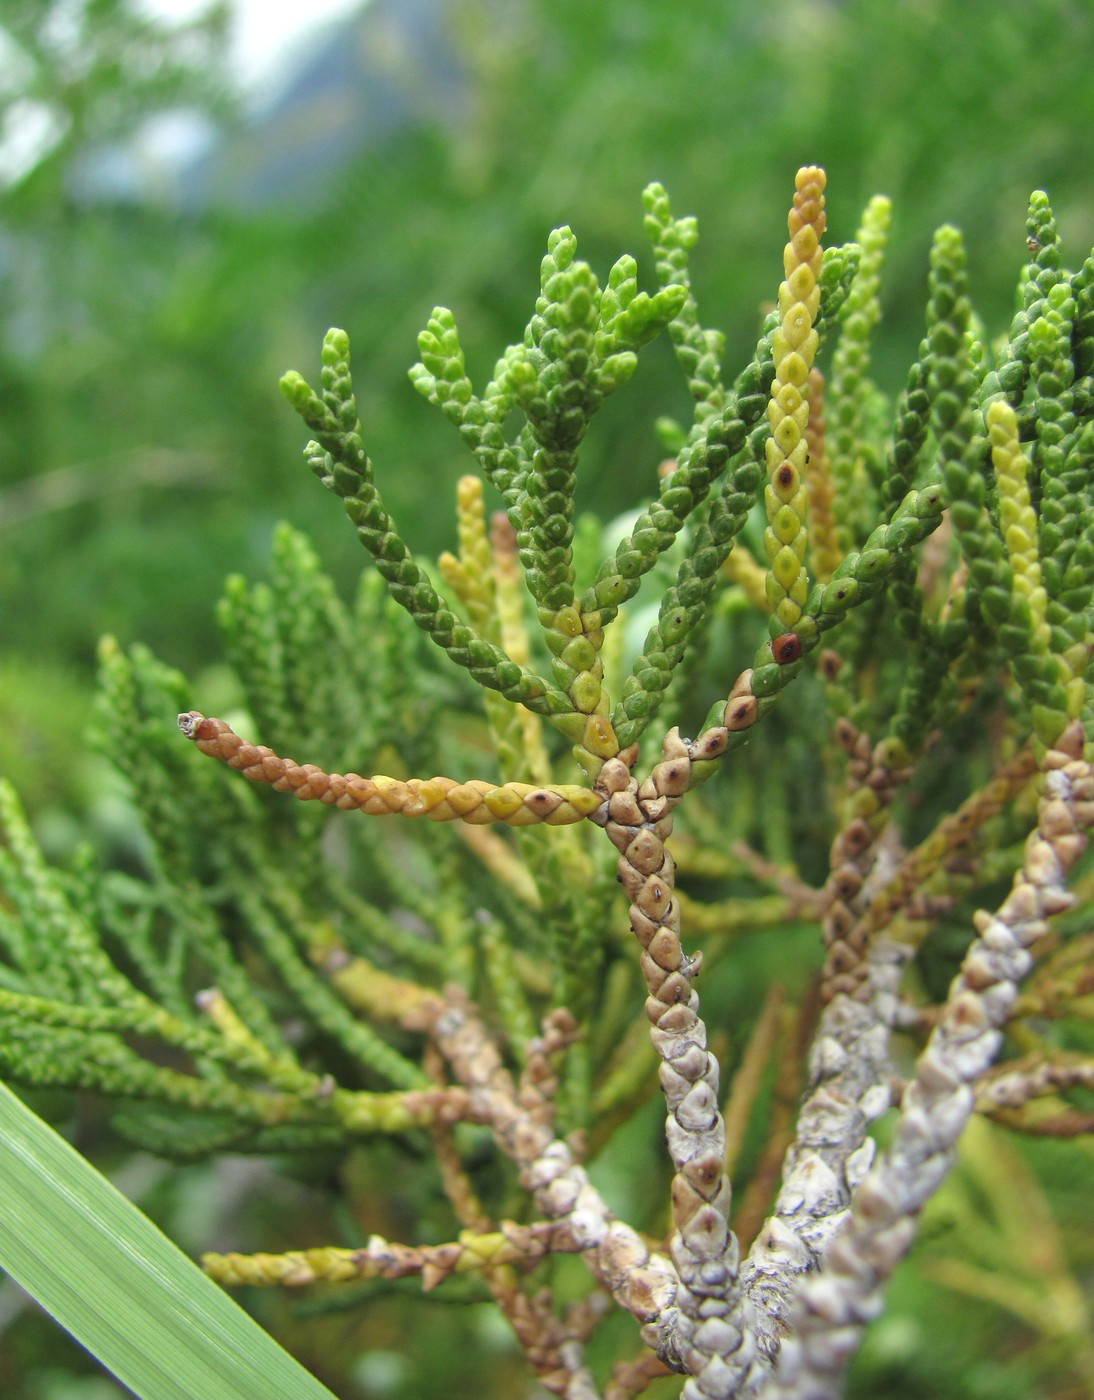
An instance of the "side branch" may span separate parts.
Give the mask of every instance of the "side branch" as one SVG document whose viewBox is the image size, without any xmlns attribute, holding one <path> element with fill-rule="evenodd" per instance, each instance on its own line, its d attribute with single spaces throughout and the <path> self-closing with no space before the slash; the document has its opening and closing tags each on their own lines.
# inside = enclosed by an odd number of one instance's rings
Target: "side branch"
<svg viewBox="0 0 1094 1400">
<path fill-rule="evenodd" d="M 444 996 L 424 994 L 410 1024 L 429 1033 L 470 1097 L 471 1113 L 475 1120 L 489 1122 L 498 1146 L 520 1168 L 522 1185 L 533 1193 L 539 1209 L 573 1238 L 595 1277 L 609 1290 L 617 1303 L 644 1325 L 675 1316 L 676 1276 L 667 1258 L 650 1252 L 636 1231 L 612 1214 L 567 1143 L 555 1136 L 529 1083 L 515 1084 L 473 1006 L 457 987 L 449 987 Z M 573 1034 L 573 1019 L 560 1009 L 546 1022 L 542 1047 L 533 1042 L 534 1058 Z"/>
<path fill-rule="evenodd" d="M 1032 964 L 1028 948 L 1047 931 L 1046 918 L 1068 909 L 1075 899 L 1065 888 L 1065 875 L 1086 847 L 1086 832 L 1094 823 L 1094 769 L 1082 758 L 1083 730 L 1076 722 L 1044 757 L 1045 784 L 1039 807 L 1037 828 L 1027 841 L 1023 866 L 1015 877 L 1012 890 L 994 915 L 981 910 L 973 917 L 978 935 L 949 991 L 940 1020 L 918 1062 L 914 1077 L 905 1094 L 891 1145 L 854 1191 L 849 1225 L 828 1248 L 820 1272 L 804 1284 L 791 1320 L 791 1335 L 783 1344 L 776 1373 L 762 1394 L 768 1400 L 834 1400 L 841 1392 L 845 1361 L 857 1345 L 864 1325 L 880 1310 L 882 1289 L 914 1238 L 918 1213 L 951 1169 L 956 1141 L 974 1109 L 974 1086 L 999 1050 L 1002 1028 L 1017 998 L 1017 984 Z"/>
<path fill-rule="evenodd" d="M 265 783 L 302 801 L 314 800 L 345 810 L 360 810 L 372 815 L 399 815 L 482 825 L 499 822 L 516 827 L 545 823 L 553 826 L 573 824 L 592 816 L 603 803 L 599 794 L 577 785 L 538 786 L 520 783 L 494 784 L 479 779 L 461 783 L 447 777 L 401 780 L 381 775 L 366 778 L 356 774 L 329 774 L 317 766 L 277 756 L 270 748 L 244 742 L 224 721 L 192 711 L 178 715 L 179 729 L 206 755 L 217 758 L 253 782 Z"/>
<path fill-rule="evenodd" d="M 504 1264 L 531 1268 L 548 1253 L 577 1252 L 579 1247 L 564 1223 L 549 1221 L 520 1225 L 505 1221 L 495 1232 L 462 1231 L 456 1241 L 437 1245 L 416 1247 L 392 1243 L 374 1234 L 365 1247 L 356 1248 L 325 1247 L 274 1254 L 207 1253 L 201 1257 L 203 1270 L 222 1286 L 242 1285 L 299 1287 L 318 1282 L 340 1282 L 374 1278 L 393 1279 L 420 1275 L 426 1292 L 453 1275 L 492 1269 Z"/>
</svg>

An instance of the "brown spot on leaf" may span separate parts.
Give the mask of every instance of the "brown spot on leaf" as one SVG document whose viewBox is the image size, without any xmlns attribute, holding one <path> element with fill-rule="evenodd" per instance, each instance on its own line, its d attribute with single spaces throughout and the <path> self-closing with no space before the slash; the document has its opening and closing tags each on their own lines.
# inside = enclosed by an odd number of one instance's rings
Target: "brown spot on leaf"
<svg viewBox="0 0 1094 1400">
<path fill-rule="evenodd" d="M 773 640 L 771 645 L 773 657 L 777 664 L 786 665 L 798 660 L 802 654 L 802 642 L 796 633 L 788 632 L 777 637 Z"/>
</svg>

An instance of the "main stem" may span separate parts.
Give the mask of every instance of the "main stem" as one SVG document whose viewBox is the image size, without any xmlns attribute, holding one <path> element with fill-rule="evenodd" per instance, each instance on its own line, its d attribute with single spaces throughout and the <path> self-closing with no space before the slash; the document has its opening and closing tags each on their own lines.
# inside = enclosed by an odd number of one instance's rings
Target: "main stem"
<svg viewBox="0 0 1094 1400">
<path fill-rule="evenodd" d="M 633 747 L 603 765 L 597 784 L 605 798 L 603 825 L 620 854 L 617 871 L 630 902 L 630 924 L 642 948 L 640 963 L 649 993 L 646 1004 L 653 1044 L 661 1060 L 660 1080 L 667 1104 L 666 1139 L 675 1170 L 671 1193 L 674 1230 L 669 1250 L 679 1279 L 676 1307 L 667 1311 L 658 1324 L 658 1352 L 667 1364 L 704 1382 L 702 1390 L 686 1384 L 684 1397 L 721 1393 L 705 1386 L 751 1363 L 752 1339 L 728 1318 L 735 1299 L 740 1250 L 728 1223 L 732 1187 L 724 1171 L 725 1127 L 719 1108 L 719 1066 L 707 1047 L 706 1027 L 699 1014 L 699 998 L 692 985 L 702 957 L 686 955 L 681 946 L 679 905 L 673 897 L 675 866 L 665 843 L 672 829 L 672 810 L 690 784 L 692 763 L 700 753 L 673 728 L 664 740 L 662 759 L 642 784 L 632 775 Z"/>
</svg>

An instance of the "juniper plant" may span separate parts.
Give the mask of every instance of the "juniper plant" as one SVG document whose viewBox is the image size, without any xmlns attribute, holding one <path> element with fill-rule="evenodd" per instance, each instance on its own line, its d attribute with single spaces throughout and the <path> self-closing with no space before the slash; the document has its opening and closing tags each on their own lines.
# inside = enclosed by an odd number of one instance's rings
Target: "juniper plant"
<svg viewBox="0 0 1094 1400">
<path fill-rule="evenodd" d="M 119 1098 L 118 1130 L 166 1155 L 335 1149 L 371 1135 L 427 1136 L 454 1224 L 451 1243 L 306 1247 L 283 1254 L 208 1254 L 205 1269 L 228 1286 L 417 1276 L 428 1289 L 476 1273 L 510 1322 L 532 1369 L 552 1394 L 620 1399 L 675 1371 L 688 1398 L 838 1396 L 847 1364 L 974 1111 L 1032 1133 L 1091 1130 L 1075 1091 L 1094 1082 L 1088 1035 L 1090 924 L 1059 918 L 1094 895 L 1088 874 L 1066 890 L 1094 816 L 1094 711 L 1088 677 L 1094 592 L 1094 258 L 1066 271 L 1047 198 L 1033 195 L 1019 309 L 1007 339 L 987 346 L 969 307 L 961 235 L 943 227 L 931 250 L 926 335 L 894 407 L 867 377 L 890 207 L 872 200 L 857 243 L 825 250 L 825 175 L 798 171 L 777 302 L 737 379 L 722 380 L 723 336 L 701 325 L 687 265 L 697 232 L 656 184 L 643 197 L 658 286 L 639 292 L 635 259 L 621 256 L 602 288 L 567 227 L 550 235 L 533 317 L 480 393 L 469 379 L 453 314 L 438 307 L 421 336 L 413 385 L 450 420 L 480 470 L 457 488 L 458 549 L 434 566 L 414 556 L 383 501 L 354 398 L 347 335 L 327 333 L 318 390 L 290 372 L 281 389 L 312 431 L 307 464 L 343 505 L 374 565 L 347 609 L 299 534 L 278 530 L 271 586 L 230 579 L 219 617 L 242 688 L 239 724 L 270 747 L 190 708 L 187 684 L 145 652 L 103 643 L 99 737 L 128 782 L 148 839 L 146 876 L 48 868 L 9 789 L 2 793 L 0 1063 L 16 1082 L 91 1087 Z M 641 348 L 666 329 L 693 400 L 691 422 L 658 424 L 673 453 L 648 501 L 614 541 L 574 515 L 577 458 L 597 408 L 632 375 Z M 617 1216 L 586 1170 L 657 1079 L 665 1101 L 670 1223 L 663 1242 Z M 725 1011 L 699 996 L 704 962 L 728 985 L 745 929 L 776 940 L 805 923 L 819 930 L 816 965 L 757 995 L 763 1009 L 736 1043 L 728 1097 L 713 1046 L 727 1043 Z M 595 1379 L 584 1350 L 609 1298 L 638 1321 L 642 1350 Z M 594 1292 L 566 1310 L 522 1275 L 560 1252 L 583 1257 Z M 491 1194 L 467 1164 L 464 1123 L 485 1128 L 520 1189 Z M 756 653 L 702 718 L 691 699 L 746 644 Z M 730 1174 L 747 1131 L 760 1142 L 733 1233 Z M 320 808 L 438 823 L 420 854 L 402 831 Z M 440 681 L 401 609 L 457 667 Z M 170 708 L 186 738 L 254 786 L 196 758 L 164 724 Z M 465 718 L 468 676 L 484 691 L 485 730 Z M 768 1064 L 776 1082 L 766 1123 L 756 1111 Z M 618 881 L 638 950 L 619 937 Z M 974 904 L 1002 880 L 1011 886 L 990 913 Z M 870 1127 L 892 1108 L 888 1145 L 880 1151 Z M 833 343 L 831 393 L 814 360 Z M 904 976 L 921 949 L 929 960 L 917 986 Z M 278 756 L 299 745 L 327 767 Z M 488 521 L 484 482 L 502 506 Z"/>
</svg>

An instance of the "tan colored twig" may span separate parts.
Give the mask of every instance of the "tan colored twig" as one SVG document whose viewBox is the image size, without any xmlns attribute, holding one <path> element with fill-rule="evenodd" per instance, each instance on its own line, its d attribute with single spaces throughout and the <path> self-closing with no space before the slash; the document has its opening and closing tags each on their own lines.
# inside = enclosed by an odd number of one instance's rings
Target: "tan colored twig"
<svg viewBox="0 0 1094 1400">
<path fill-rule="evenodd" d="M 396 815 L 440 821 L 455 820 L 480 825 L 498 822 L 517 827 L 539 824 L 566 825 L 585 820 L 600 807 L 600 797 L 590 789 L 572 785 L 541 787 L 522 783 L 494 784 L 480 779 L 463 783 L 444 777 L 402 781 L 382 775 L 366 778 L 356 774 L 329 774 L 317 766 L 279 757 L 270 748 L 245 743 L 224 721 L 192 711 L 179 715 L 179 729 L 201 752 L 224 762 L 252 782 L 267 784 L 302 801 L 313 800 L 345 810 L 359 810 L 372 815 Z"/>
<path fill-rule="evenodd" d="M 483 1278 L 497 1306 L 509 1322 L 533 1372 L 538 1375 L 547 1388 L 558 1394 L 591 1394 L 584 1377 L 575 1377 L 575 1366 L 564 1363 L 561 1349 L 574 1339 L 583 1340 L 574 1319 L 562 1323 L 554 1316 L 551 1289 L 540 1289 L 530 1296 L 522 1289 L 513 1261 L 501 1261 L 483 1266 Z M 445 1191 L 464 1229 L 482 1237 L 494 1229 L 463 1167 L 451 1128 L 439 1125 L 430 1130 Z M 445 1081 L 445 1060 L 433 1042 L 428 1043 L 422 1060 L 426 1070 L 439 1084 Z"/>
<path fill-rule="evenodd" d="M 732 1078 L 723 1108 L 725 1124 L 725 1172 L 731 1178 L 737 1160 L 780 1024 L 785 991 L 779 983 L 773 983 L 769 987 L 738 1066 Z"/>
<path fill-rule="evenodd" d="M 995 1122 L 1010 1129 L 1030 1136 L 1066 1139 L 1094 1134 L 1094 1112 L 1081 1110 L 1055 1094 L 1049 1094 L 1032 1100 L 1017 1107 L 993 1106 L 985 1110 L 985 1115 Z"/>
<path fill-rule="evenodd" d="M 742 1193 L 735 1219 L 735 1227 L 743 1247 L 750 1247 L 762 1228 L 770 1209 L 786 1156 L 795 1135 L 795 1120 L 801 1096 L 803 1068 L 820 1010 L 819 986 L 815 983 L 800 1007 L 781 1006 L 776 1028 L 778 1051 L 771 1103 L 767 1123 L 767 1137 L 747 1186 Z M 747 1268 L 743 1272 L 746 1278 L 751 1275 Z"/>
<path fill-rule="evenodd" d="M 867 1127 L 890 1106 L 887 1022 L 879 1010 L 884 997 L 895 997 L 901 965 L 881 958 L 866 962 L 867 940 L 852 936 L 863 887 L 877 856 L 888 805 L 910 770 L 895 766 L 893 747 L 884 741 L 875 744 L 843 718 L 835 726 L 837 740 L 848 754 L 849 819 L 833 841 L 830 874 L 822 892 L 827 905 L 823 922 L 827 954 L 819 993 L 825 1007 L 808 1057 L 806 1094 L 782 1164 L 782 1183 L 773 1212 L 756 1235 L 741 1274 L 742 1300 L 761 1355 L 771 1360 L 778 1354 L 792 1304 L 804 1276 L 815 1270 L 828 1245 L 845 1222 L 853 1190 L 873 1162 L 875 1144 Z M 751 1197 L 748 1224 L 755 1229 L 759 1184 Z M 773 1174 L 770 1161 L 765 1168 L 769 1185 Z"/>
<path fill-rule="evenodd" d="M 604 1392 L 604 1400 L 631 1400 L 644 1392 L 653 1380 L 673 1374 L 653 1351 L 645 1350 L 634 1359 L 616 1363 Z"/>
<path fill-rule="evenodd" d="M 938 869 L 973 838 L 986 822 L 998 814 L 1027 784 L 1038 768 L 1031 747 L 1027 746 L 1001 766 L 987 783 L 970 795 L 958 809 L 941 820 L 933 832 L 901 861 L 893 876 L 870 901 L 856 925 L 856 935 L 862 930 L 868 939 L 887 926 Z"/>
<path fill-rule="evenodd" d="M 976 1107 L 979 1112 L 1011 1127 L 1041 1135 L 1074 1136 L 1094 1130 L 1094 1114 L 1080 1110 L 1058 1098 L 1058 1092 L 1077 1088 L 1094 1089 L 1094 1057 L 1074 1052 L 1058 1051 L 1050 1055 L 1035 1054 L 995 1067 L 982 1076 L 977 1089 Z M 1033 1101 L 1040 1101 L 1032 1112 Z"/>
<path fill-rule="evenodd" d="M 524 1063 L 518 1086 L 518 1098 L 521 1105 L 538 1125 L 548 1129 L 553 1129 L 559 1080 L 555 1063 L 560 1055 L 580 1038 L 581 1032 L 571 1013 L 562 1007 L 548 1014 L 543 1023 L 541 1034 L 531 1039 L 527 1044 Z"/>
<path fill-rule="evenodd" d="M 1012 1019 L 1031 1017 L 1055 1019 L 1066 1013 L 1094 1021 L 1094 931 L 1072 937 L 1058 949 L 1050 950 L 1015 1006 Z M 1079 889 L 1083 882 L 1079 880 L 1076 891 L 1079 899 L 1084 901 L 1090 897 Z"/>
<path fill-rule="evenodd" d="M 505 1263 L 529 1268 L 551 1252 L 576 1252 L 579 1247 L 565 1226 L 557 1222 L 538 1222 L 526 1226 L 504 1221 L 498 1230 L 481 1234 L 465 1229 L 454 1242 L 432 1246 L 407 1246 L 392 1243 L 373 1235 L 366 1246 L 353 1249 L 327 1247 L 274 1254 L 206 1253 L 202 1258 L 202 1267 L 215 1281 L 227 1285 L 299 1287 L 318 1282 L 340 1282 L 368 1278 L 420 1277 L 427 1292 L 452 1275 L 490 1269 Z"/>
<path fill-rule="evenodd" d="M 840 993 L 868 1002 L 872 994 L 866 961 L 867 937 L 857 918 L 865 879 L 873 867 L 888 808 L 899 786 L 910 776 L 911 768 L 901 763 L 893 744 L 884 739 L 875 745 L 843 718 L 835 725 L 836 739 L 849 754 L 847 803 L 851 816 L 833 841 L 830 858 L 830 873 L 823 890 L 825 909 L 823 920 L 826 957 L 822 983 L 822 999 L 827 1002 Z"/>
<path fill-rule="evenodd" d="M 651 1255 L 638 1233 L 612 1215 L 567 1143 L 554 1137 L 552 1131 L 524 1103 L 495 1046 L 463 992 L 455 986 L 447 988 L 444 997 L 422 1002 L 420 1027 L 432 1035 L 456 1076 L 468 1091 L 472 1110 L 491 1126 L 498 1146 L 519 1165 L 522 1183 L 549 1218 L 566 1224 L 594 1274 L 621 1306 L 643 1323 L 656 1321 L 671 1305 L 677 1286 L 669 1260 Z"/>
<path fill-rule="evenodd" d="M 788 905 L 788 916 L 809 918 L 820 915 L 824 904 L 824 894 L 804 882 L 795 871 L 771 861 L 745 842 L 739 840 L 732 843 L 730 850 L 732 855 L 750 870 L 757 879 L 769 885 L 786 898 Z"/>
<path fill-rule="evenodd" d="M 462 840 L 481 862 L 486 870 L 531 908 L 538 909 L 542 907 L 542 899 L 536 881 L 518 854 L 504 838 L 482 826 L 461 822 L 457 829 Z"/>
<path fill-rule="evenodd" d="M 487 1234 L 496 1227 L 483 1206 L 462 1163 L 452 1125 L 434 1124 L 428 1130 L 432 1141 L 444 1191 L 462 1228 L 478 1234 Z M 444 1059 L 432 1043 L 427 1043 L 423 1055 L 423 1067 L 436 1084 L 446 1083 Z"/>
<path fill-rule="evenodd" d="M 706 903 L 701 902 L 678 890 L 676 896 L 680 906 L 682 917 L 693 934 L 709 934 L 724 937 L 731 935 L 759 933 L 763 931 L 783 928 L 794 919 L 802 917 L 784 896 L 777 894 L 765 896 L 732 898 Z"/>
</svg>

